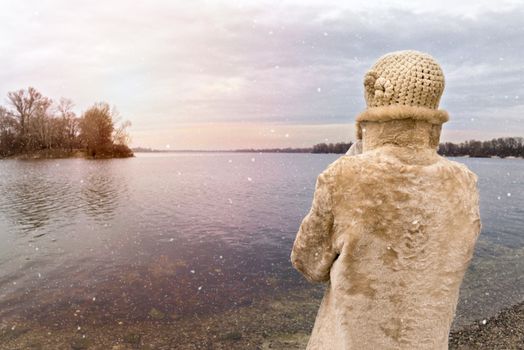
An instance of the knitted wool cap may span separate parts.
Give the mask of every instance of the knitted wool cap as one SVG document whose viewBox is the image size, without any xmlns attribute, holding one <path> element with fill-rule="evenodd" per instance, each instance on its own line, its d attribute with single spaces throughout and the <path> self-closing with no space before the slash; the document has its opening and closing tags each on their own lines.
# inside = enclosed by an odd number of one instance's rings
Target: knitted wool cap
<svg viewBox="0 0 524 350">
<path fill-rule="evenodd" d="M 369 108 L 357 117 L 357 138 L 361 139 L 360 121 L 382 121 L 411 118 L 419 120 L 424 120 L 434 124 L 442 124 L 448 120 L 447 112 L 437 109 L 445 85 L 443 72 L 438 63 L 430 55 L 416 51 L 408 50 L 389 53 L 379 59 L 366 74 L 364 81 L 366 103 Z"/>
</svg>

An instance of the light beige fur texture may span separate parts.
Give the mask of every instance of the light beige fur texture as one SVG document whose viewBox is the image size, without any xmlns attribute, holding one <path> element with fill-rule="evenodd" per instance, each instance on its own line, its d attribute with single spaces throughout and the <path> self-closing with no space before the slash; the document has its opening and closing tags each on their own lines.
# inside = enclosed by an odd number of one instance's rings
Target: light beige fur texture
<svg viewBox="0 0 524 350">
<path fill-rule="evenodd" d="M 431 124 L 437 125 L 439 126 L 449 120 L 448 113 L 444 110 L 432 109 L 415 106 L 394 105 L 390 106 L 370 107 L 356 117 L 356 124 L 357 138 L 358 140 L 362 139 L 361 123 L 367 121 L 385 121 L 403 119 L 425 120 Z"/>
<path fill-rule="evenodd" d="M 363 153 L 355 156 L 344 155 L 333 163 L 318 177 L 311 210 L 304 219 L 297 234 L 291 254 L 292 264 L 311 282 L 327 282 L 326 289 L 307 348 L 311 350 L 390 349 L 444 350 L 448 348 L 448 335 L 456 307 L 460 285 L 473 253 L 476 240 L 480 231 L 479 200 L 476 183 L 478 178 L 463 165 L 443 158 L 436 153 L 442 121 L 448 117 L 437 113 L 438 123 L 433 119 L 415 117 L 411 111 L 392 109 L 393 117 L 385 110 L 371 118 L 361 118 L 359 122 L 362 129 Z"/>
</svg>

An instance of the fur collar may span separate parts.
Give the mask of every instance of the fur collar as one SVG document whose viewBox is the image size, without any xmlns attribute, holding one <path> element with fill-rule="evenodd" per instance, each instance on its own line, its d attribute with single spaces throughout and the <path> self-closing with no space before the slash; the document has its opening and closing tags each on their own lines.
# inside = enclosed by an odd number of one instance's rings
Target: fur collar
<svg viewBox="0 0 524 350">
<path fill-rule="evenodd" d="M 430 108 L 402 105 L 392 105 L 388 106 L 370 107 L 356 117 L 356 123 L 357 139 L 361 141 L 362 137 L 361 122 L 385 122 L 394 120 L 411 119 L 419 121 L 425 121 L 431 124 L 440 125 L 448 121 L 449 119 L 448 113 L 444 110 L 428 109 Z"/>
</svg>

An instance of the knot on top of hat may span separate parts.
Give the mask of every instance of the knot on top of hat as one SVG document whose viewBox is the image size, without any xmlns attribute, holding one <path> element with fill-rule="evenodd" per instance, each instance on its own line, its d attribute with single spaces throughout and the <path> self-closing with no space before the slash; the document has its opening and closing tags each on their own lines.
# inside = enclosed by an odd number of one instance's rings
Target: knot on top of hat
<svg viewBox="0 0 524 350">
<path fill-rule="evenodd" d="M 373 70 L 371 70 L 366 73 L 364 81 L 366 100 L 372 101 L 377 104 L 387 104 L 391 99 L 393 95 L 393 85 L 390 80 L 383 77 L 379 76 L 377 72 Z"/>
</svg>

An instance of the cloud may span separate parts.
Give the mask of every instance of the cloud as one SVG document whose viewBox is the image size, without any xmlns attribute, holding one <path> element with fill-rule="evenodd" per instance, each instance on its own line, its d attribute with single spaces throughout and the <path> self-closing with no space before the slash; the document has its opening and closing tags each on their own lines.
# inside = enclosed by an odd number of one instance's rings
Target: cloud
<svg viewBox="0 0 524 350">
<path fill-rule="evenodd" d="M 450 112 L 449 135 L 468 135 L 468 130 L 488 138 L 511 132 L 518 135 L 524 133 L 524 68 L 521 58 L 524 52 L 524 25 L 524 5 L 510 1 L 500 3 L 435 1 L 414 3 L 374 1 L 362 6 L 320 1 L 250 1 L 190 2 L 175 1 L 139 2 L 112 1 L 103 3 L 55 1 L 38 2 L 32 1 L 4 4 L 0 20 L 0 48 L 4 54 L 0 59 L 0 96 L 11 90 L 32 85 L 51 97 L 70 96 L 82 111 L 95 101 L 104 100 L 117 105 L 123 116 L 133 122 L 132 132 L 143 145 L 160 145 L 157 135 L 178 127 L 186 132 L 187 148 L 193 148 L 191 138 L 198 125 L 214 123 L 216 132 L 226 132 L 218 124 L 256 125 L 284 124 L 303 128 L 352 123 L 355 115 L 365 108 L 362 87 L 362 77 L 377 58 L 391 50 L 416 49 L 430 53 L 440 62 L 446 75 L 446 90 L 440 106 Z M 271 146 L 275 140 L 263 135 L 255 136 L 257 144 Z M 224 137 L 206 135 L 219 148 L 225 145 Z M 238 135 L 238 147 L 249 147 L 249 140 Z M 309 133 L 311 143 L 323 140 Z M 288 140 L 292 146 L 307 141 Z M 181 127 L 193 123 L 195 128 Z"/>
</svg>

